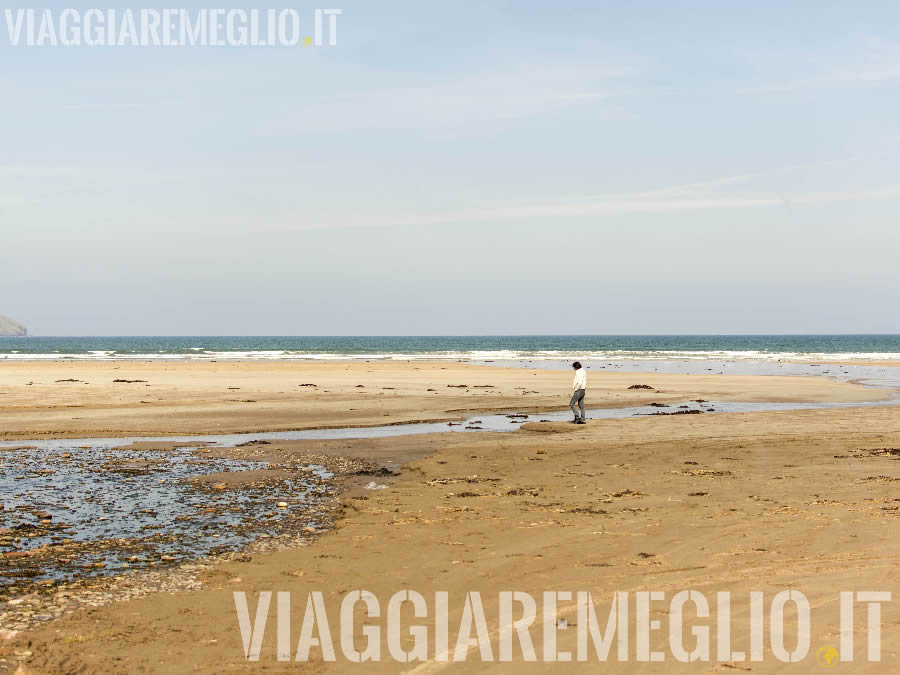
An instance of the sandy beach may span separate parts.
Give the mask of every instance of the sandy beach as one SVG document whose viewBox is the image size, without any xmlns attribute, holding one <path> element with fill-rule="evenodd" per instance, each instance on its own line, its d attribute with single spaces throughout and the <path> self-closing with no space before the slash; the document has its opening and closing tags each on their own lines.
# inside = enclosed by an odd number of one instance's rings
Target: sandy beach
<svg viewBox="0 0 900 675">
<path fill-rule="evenodd" d="M 564 372 L 446 362 L 177 362 L 9 362 L 0 364 L 0 439 L 140 435 L 169 435 L 274 431 L 320 427 L 365 426 L 431 420 L 455 420 L 472 413 L 514 409 L 534 412 L 567 409 L 571 378 Z M 822 378 L 805 377 L 647 374 L 593 371 L 588 405 L 592 407 L 620 407 L 655 401 L 665 403 L 699 398 L 736 401 L 826 402 L 875 401 L 887 399 L 888 393 Z M 634 384 L 650 385 L 654 390 L 628 390 Z"/>
<path fill-rule="evenodd" d="M 749 593 L 763 591 L 766 607 L 781 590 L 800 590 L 811 604 L 810 655 L 789 667 L 772 656 L 767 635 L 763 662 L 680 663 L 672 655 L 665 630 L 651 633 L 649 645 L 664 652 L 665 664 L 638 662 L 633 636 L 628 661 L 605 664 L 619 672 L 819 672 L 816 651 L 839 644 L 839 591 L 897 591 L 900 418 L 897 407 L 647 417 L 589 422 L 586 426 L 528 421 L 513 433 L 433 434 L 391 438 L 275 442 L 222 452 L 278 462 L 354 458 L 387 471 L 346 472 L 333 503 L 334 527 L 309 533 L 296 549 L 248 554 L 193 571 L 190 585 L 121 602 L 98 601 L 93 608 L 66 600 L 78 590 L 56 585 L 8 600 L 0 615 L 4 630 L 21 612 L 61 614 L 0 641 L 0 668 L 40 673 L 75 672 L 384 672 L 495 671 L 504 666 L 482 661 L 475 646 L 464 664 L 442 662 L 431 633 L 426 661 L 398 665 L 390 656 L 383 611 L 394 593 L 408 589 L 422 593 L 432 611 L 436 591 L 449 593 L 450 648 L 454 648 L 468 592 L 480 591 L 493 656 L 498 659 L 500 591 L 521 591 L 538 598 L 547 590 L 574 592 L 571 600 L 560 600 L 558 612 L 570 628 L 558 630 L 556 650 L 577 652 L 575 591 L 591 592 L 603 625 L 614 592 L 661 591 L 666 598 L 651 607 L 651 616 L 667 624 L 670 597 L 682 589 L 698 590 L 713 601 L 718 590 L 731 592 L 733 650 L 749 651 Z M 0 438 L 7 441 L 46 438 L 266 431 L 459 419 L 475 412 L 565 410 L 571 376 L 566 372 L 447 363 L 11 363 L 0 366 Z M 820 378 L 591 372 L 588 408 L 693 400 L 860 402 L 884 400 L 888 392 Z M 277 661 L 274 599 L 258 662 L 246 661 L 233 592 L 247 593 L 251 620 L 261 591 L 290 592 L 292 659 L 309 593 L 320 591 L 335 640 L 336 661 L 329 663 L 315 647 L 305 663 Z M 362 603 L 355 606 L 357 648 L 365 646 L 359 625 L 381 625 L 381 661 L 350 664 L 337 642 L 344 594 L 356 589 L 371 591 L 381 604 L 382 618 L 365 618 Z M 865 664 L 866 624 L 855 623 L 855 665 L 869 672 L 895 673 L 900 643 L 900 614 L 892 603 L 882 604 L 882 662 Z M 515 673 L 597 668 L 594 652 L 588 663 L 546 663 L 540 615 L 531 630 L 539 661 L 523 664 L 517 642 Z M 259 475 L 210 476 L 228 496 Z M 416 620 L 407 611 L 405 619 L 434 631 L 434 613 Z M 413 642 L 404 628 L 402 647 L 409 650 Z M 627 389 L 639 383 L 655 390 Z"/>
</svg>

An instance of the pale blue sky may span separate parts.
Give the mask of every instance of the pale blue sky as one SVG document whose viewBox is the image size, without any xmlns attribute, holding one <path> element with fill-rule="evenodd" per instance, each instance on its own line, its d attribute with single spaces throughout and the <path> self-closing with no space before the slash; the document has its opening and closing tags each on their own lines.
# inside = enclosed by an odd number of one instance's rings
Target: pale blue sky
<svg viewBox="0 0 900 675">
<path fill-rule="evenodd" d="M 891 2 L 471 2 L 334 2 L 342 11 L 337 48 L 11 48 L 0 16 L 0 273 L 0 311 L 26 324 L 37 334 L 385 334 L 827 332 L 900 331 L 900 4 Z M 270 7 L 266 2 L 160 3 L 107 3 L 102 7 Z M 89 9 L 91 4 L 48 2 L 45 6 Z M 293 3 L 305 18 L 320 4 Z"/>
</svg>

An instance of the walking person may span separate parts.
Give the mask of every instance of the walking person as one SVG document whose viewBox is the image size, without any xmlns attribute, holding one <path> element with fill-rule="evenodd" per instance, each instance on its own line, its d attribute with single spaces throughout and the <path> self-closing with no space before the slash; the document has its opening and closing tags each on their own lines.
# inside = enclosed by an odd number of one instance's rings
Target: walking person
<svg viewBox="0 0 900 675">
<path fill-rule="evenodd" d="M 585 424 L 584 399 L 586 387 L 586 371 L 579 362 L 575 361 L 572 366 L 575 371 L 573 386 L 573 394 L 570 403 L 570 407 L 573 413 L 574 417 L 573 423 L 580 424 Z M 576 411 L 576 403 L 578 407 Z"/>
</svg>

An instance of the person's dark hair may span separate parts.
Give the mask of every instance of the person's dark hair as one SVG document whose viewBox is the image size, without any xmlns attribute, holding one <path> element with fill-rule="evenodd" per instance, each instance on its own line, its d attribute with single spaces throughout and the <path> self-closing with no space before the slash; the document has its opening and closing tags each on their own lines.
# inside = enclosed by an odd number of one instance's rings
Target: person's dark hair
<svg viewBox="0 0 900 675">
<path fill-rule="evenodd" d="M 582 366 L 580 362 L 577 361 L 572 364 L 574 369 L 577 370 L 582 368 Z"/>
</svg>

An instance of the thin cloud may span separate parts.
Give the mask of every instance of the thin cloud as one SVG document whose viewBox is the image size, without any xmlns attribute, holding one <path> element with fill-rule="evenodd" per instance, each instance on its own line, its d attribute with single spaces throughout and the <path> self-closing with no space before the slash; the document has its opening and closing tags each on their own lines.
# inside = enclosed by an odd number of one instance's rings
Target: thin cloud
<svg viewBox="0 0 900 675">
<path fill-rule="evenodd" d="M 609 83 L 629 79 L 634 72 L 625 66 L 600 68 L 529 67 L 474 75 L 432 85 L 372 89 L 359 93 L 333 96 L 319 103 L 304 102 L 303 106 L 291 110 L 290 119 L 269 125 L 261 132 L 271 135 L 357 129 L 411 129 L 453 127 L 475 127 L 500 121 L 548 115 L 593 99 L 619 97 L 623 95 Z M 621 111 L 610 108 L 609 117 L 617 119 L 627 115 Z"/>
<path fill-rule="evenodd" d="M 811 162 L 763 170 L 681 185 L 638 193 L 635 195 L 640 196 L 660 195 L 735 184 L 768 177 L 787 174 L 831 166 L 835 166 L 867 160 L 878 159 L 892 155 L 894 153 L 880 152 L 849 157 Z M 900 141 L 900 135 L 896 138 Z"/>
<path fill-rule="evenodd" d="M 447 211 L 440 213 L 405 214 L 401 216 L 366 220 L 324 221 L 261 228 L 271 232 L 326 228 L 431 225 L 470 222 L 483 222 L 529 218 L 546 218 L 577 217 L 636 213 L 673 212 L 697 210 L 725 210 L 803 205 L 900 198 L 900 185 L 880 189 L 839 192 L 810 193 L 785 196 L 778 196 L 702 198 L 647 198 L 636 193 L 565 203 L 560 202 L 473 210 Z"/>
<path fill-rule="evenodd" d="M 444 211 L 422 211 L 360 220 L 341 218 L 265 228 L 271 231 L 287 231 L 299 229 L 425 225 L 471 222 L 484 222 L 532 218 L 575 217 L 637 213 L 672 212 L 695 210 L 729 210 L 889 199 L 900 197 L 900 185 L 868 189 L 771 194 L 771 190 L 763 193 L 746 195 L 742 194 L 710 193 L 710 189 L 739 184 L 770 177 L 888 157 L 891 153 L 881 152 L 779 167 L 668 187 L 587 198 L 514 204 L 476 209 L 451 209 Z"/>
</svg>

